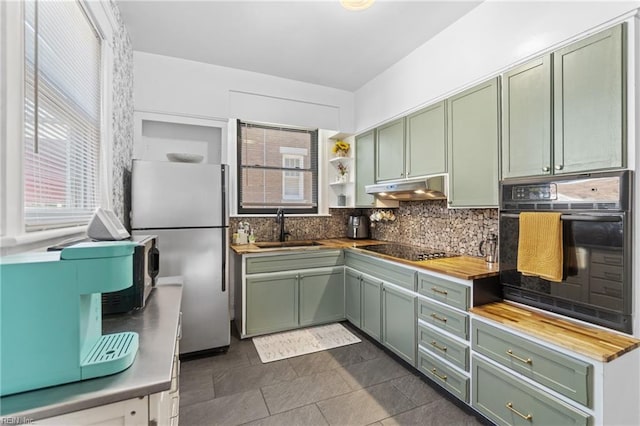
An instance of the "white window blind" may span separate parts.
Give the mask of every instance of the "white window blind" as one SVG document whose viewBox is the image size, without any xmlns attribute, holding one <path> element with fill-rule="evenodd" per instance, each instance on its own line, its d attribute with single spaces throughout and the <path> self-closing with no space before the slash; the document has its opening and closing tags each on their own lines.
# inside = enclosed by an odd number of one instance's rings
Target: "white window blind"
<svg viewBox="0 0 640 426">
<path fill-rule="evenodd" d="M 238 121 L 238 214 L 265 214 L 276 213 L 278 208 L 285 208 L 287 213 L 300 214 L 317 214 L 318 182 L 318 131 L 271 126 Z"/>
<path fill-rule="evenodd" d="M 24 141 L 24 191 L 25 223 L 27 231 L 84 224 L 88 222 L 99 201 L 99 172 L 101 96 L 101 40 L 80 4 L 75 1 L 25 1 L 25 118 Z"/>
</svg>

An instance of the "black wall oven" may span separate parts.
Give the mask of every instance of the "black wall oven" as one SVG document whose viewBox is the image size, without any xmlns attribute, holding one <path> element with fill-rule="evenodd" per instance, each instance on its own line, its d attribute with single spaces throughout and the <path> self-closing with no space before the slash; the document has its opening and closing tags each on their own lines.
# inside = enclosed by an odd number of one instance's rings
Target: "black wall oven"
<svg viewBox="0 0 640 426">
<path fill-rule="evenodd" d="M 500 185 L 500 235 L 499 239 L 500 275 L 504 298 L 631 334 L 632 330 L 632 312 L 631 237 L 630 209 L 631 201 L 631 171 L 621 171 L 565 176 L 550 176 L 535 178 L 503 180 Z M 517 271 L 519 228 L 519 213 L 526 211 L 552 211 L 561 212 L 563 239 L 563 282 L 553 282 L 534 276 L 526 276 Z"/>
</svg>

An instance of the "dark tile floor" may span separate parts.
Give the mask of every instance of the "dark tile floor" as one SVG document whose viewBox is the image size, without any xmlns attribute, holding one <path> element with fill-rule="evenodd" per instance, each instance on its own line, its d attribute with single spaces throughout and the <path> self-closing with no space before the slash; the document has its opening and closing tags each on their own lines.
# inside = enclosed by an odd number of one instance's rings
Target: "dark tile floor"
<svg viewBox="0 0 640 426">
<path fill-rule="evenodd" d="M 180 376 L 180 424 L 186 426 L 213 425 L 238 425 L 242 424 L 283 426 L 296 425 L 480 425 L 476 418 L 450 401 L 424 381 L 419 376 L 354 328 L 344 323 L 352 331 L 362 339 L 361 343 L 262 365 L 251 339 L 242 340 L 233 335 L 230 347 L 226 354 L 182 362 Z"/>
</svg>

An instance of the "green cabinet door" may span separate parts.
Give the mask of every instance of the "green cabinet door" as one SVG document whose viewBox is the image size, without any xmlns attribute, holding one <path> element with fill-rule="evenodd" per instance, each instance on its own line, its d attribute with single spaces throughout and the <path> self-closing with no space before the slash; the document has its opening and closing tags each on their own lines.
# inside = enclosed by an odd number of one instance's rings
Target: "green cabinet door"
<svg viewBox="0 0 640 426">
<path fill-rule="evenodd" d="M 415 366 L 416 352 L 416 297 L 412 295 L 389 286 L 384 285 L 382 289 L 382 321 L 383 325 L 382 334 L 383 344 L 412 365 Z"/>
<path fill-rule="evenodd" d="M 381 294 L 382 282 L 363 276 L 361 282 L 362 301 L 361 308 L 361 329 L 369 335 L 379 341 L 381 340 Z"/>
<path fill-rule="evenodd" d="M 625 166 L 625 114 L 624 101 L 626 89 L 623 44 L 624 26 L 620 25 L 573 44 L 553 54 L 554 70 L 554 173 L 572 173 L 582 171 Z"/>
<path fill-rule="evenodd" d="M 373 195 L 367 194 L 365 190 L 365 185 L 370 185 L 375 183 L 375 133 L 373 130 L 355 137 L 355 165 L 356 169 L 355 173 L 355 207 L 370 207 L 374 205 L 374 199 Z"/>
<path fill-rule="evenodd" d="M 342 268 L 336 268 L 332 270 L 326 271 L 301 272 L 299 276 L 299 304 L 300 320 L 299 324 L 302 326 L 342 320 L 344 319 L 344 273 Z"/>
<path fill-rule="evenodd" d="M 552 173 L 551 154 L 551 58 L 549 54 L 529 62 L 504 74 L 503 81 L 502 157 L 502 177 L 507 178 L 525 176 L 544 175 Z"/>
<path fill-rule="evenodd" d="M 446 106 L 444 101 L 434 104 L 406 117 L 406 139 L 405 148 L 406 178 L 421 176 L 442 173 L 446 173 L 446 141 L 445 118 Z"/>
<path fill-rule="evenodd" d="M 405 119 L 402 118 L 386 124 L 376 129 L 376 168 L 376 181 L 380 181 L 404 178 L 405 176 L 404 152 L 405 136 L 404 132 L 405 128 Z"/>
<path fill-rule="evenodd" d="M 246 331 L 248 335 L 278 331 L 298 327 L 298 278 L 297 273 L 282 273 L 259 277 L 246 277 Z"/>
<path fill-rule="evenodd" d="M 345 269 L 345 315 L 346 319 L 359 328 L 361 327 L 361 274 L 358 273 L 349 269 Z"/>
<path fill-rule="evenodd" d="M 495 207 L 498 203 L 498 181 L 499 177 L 498 164 L 499 118 L 499 80 L 495 78 L 467 90 L 448 99 L 448 133 L 449 207 Z"/>
</svg>

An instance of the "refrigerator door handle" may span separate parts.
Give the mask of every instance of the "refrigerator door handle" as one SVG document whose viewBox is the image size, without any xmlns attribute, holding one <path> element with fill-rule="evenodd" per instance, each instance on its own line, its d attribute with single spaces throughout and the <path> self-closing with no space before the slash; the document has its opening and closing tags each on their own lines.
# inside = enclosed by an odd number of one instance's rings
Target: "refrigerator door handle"
<svg viewBox="0 0 640 426">
<path fill-rule="evenodd" d="M 221 290 L 224 292 L 226 291 L 227 271 L 226 272 L 227 266 L 228 253 L 227 242 L 227 235 L 228 233 L 227 228 L 223 228 L 222 231 L 221 245 L 222 247 L 222 262 L 221 266 L 222 272 L 221 276 L 222 286 Z"/>
<path fill-rule="evenodd" d="M 226 165 L 221 165 L 221 190 L 222 200 L 221 204 L 222 210 L 222 226 L 228 226 L 227 203 L 227 169 Z"/>
</svg>

